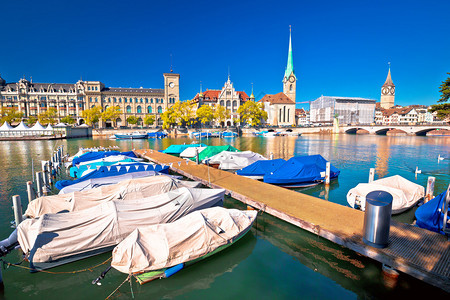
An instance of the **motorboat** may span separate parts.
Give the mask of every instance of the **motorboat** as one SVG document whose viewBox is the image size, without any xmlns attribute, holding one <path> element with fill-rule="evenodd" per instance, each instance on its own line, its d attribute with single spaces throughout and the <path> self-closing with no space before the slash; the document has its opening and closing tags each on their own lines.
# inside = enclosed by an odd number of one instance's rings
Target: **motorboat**
<svg viewBox="0 0 450 300">
<path fill-rule="evenodd" d="M 140 158 L 131 157 L 123 155 L 115 155 L 113 156 L 109 156 L 104 158 L 88 161 L 82 162 L 74 166 L 70 167 L 69 172 L 70 176 L 76 178 L 82 176 L 83 172 L 89 169 L 93 169 L 99 166 L 105 166 L 112 165 L 116 164 L 120 162 L 124 163 L 127 162 L 140 162 L 144 159 Z"/>
<path fill-rule="evenodd" d="M 167 133 L 158 131 L 159 132 L 148 132 L 147 134 L 148 138 L 152 138 L 159 139 L 167 137 Z"/>
<path fill-rule="evenodd" d="M 115 134 L 116 139 L 144 139 L 148 138 L 148 134 L 146 133 L 141 133 L 137 131 L 130 133 L 119 134 Z"/>
<path fill-rule="evenodd" d="M 325 180 L 327 159 L 326 161 L 320 154 L 316 155 L 302 156 L 296 156 L 291 158 L 283 164 L 275 171 L 265 175 L 263 179 L 264 182 L 290 188 L 297 188 L 313 186 L 321 183 Z M 337 168 L 332 165 L 330 167 L 330 180 L 336 179 L 340 172 Z"/>
<path fill-rule="evenodd" d="M 227 151 L 223 151 L 211 157 L 203 160 L 202 162 L 219 169 L 231 171 L 235 171 L 243 168 L 259 160 L 266 160 L 268 159 L 258 153 L 250 151 L 237 152 Z"/>
<path fill-rule="evenodd" d="M 268 174 L 272 173 L 277 170 L 280 166 L 286 162 L 285 160 L 280 158 L 281 159 L 265 160 L 259 160 L 251 164 L 246 167 L 236 171 L 236 174 L 242 176 L 258 180 L 263 180 L 264 176 Z"/>
<path fill-rule="evenodd" d="M 186 158 L 195 160 L 196 156 L 200 153 L 205 149 L 208 147 L 190 147 L 188 148 L 187 148 L 180 153 L 179 157 L 184 158 Z"/>
<path fill-rule="evenodd" d="M 205 147 L 208 145 L 201 143 L 197 143 L 199 144 L 190 144 L 174 145 L 176 144 L 171 145 L 164 150 L 162 152 L 166 154 L 170 154 L 175 156 L 179 156 L 185 149 L 192 147 Z"/>
<path fill-rule="evenodd" d="M 228 209 L 220 207 L 214 207 L 196 211 L 173 222 L 160 225 L 141 226 L 136 229 L 126 238 L 114 248 L 112 256 L 111 266 L 121 272 L 135 276 L 141 284 L 156 279 L 169 277 L 184 268 L 225 249 L 237 241 L 249 231 L 257 216 L 257 211 L 242 211 L 235 209 Z"/>
<path fill-rule="evenodd" d="M 392 214 L 398 214 L 404 212 L 418 203 L 424 197 L 425 193 L 424 187 L 408 180 L 398 175 L 387 177 L 376 180 L 369 183 L 361 183 L 347 192 L 347 201 L 351 207 L 363 210 L 365 210 L 366 195 L 373 191 L 384 191 L 389 193 L 393 196 L 392 209 Z"/>
<path fill-rule="evenodd" d="M 224 138 L 234 138 L 238 136 L 239 135 L 235 132 L 229 131 L 224 131 L 221 133 L 221 137 Z"/>
<path fill-rule="evenodd" d="M 207 146 L 204 150 L 199 153 L 199 161 L 204 161 L 204 160 L 222 152 L 223 151 L 235 152 L 239 152 L 240 151 L 236 148 L 230 145 L 225 145 L 221 146 Z M 191 160 L 195 160 L 194 156 Z"/>
</svg>

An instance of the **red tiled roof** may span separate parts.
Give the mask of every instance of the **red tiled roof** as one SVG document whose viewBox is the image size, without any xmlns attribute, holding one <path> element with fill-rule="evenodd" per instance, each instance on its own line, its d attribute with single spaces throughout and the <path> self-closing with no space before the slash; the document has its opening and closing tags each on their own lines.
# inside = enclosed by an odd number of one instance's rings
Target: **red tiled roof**
<svg viewBox="0 0 450 300">
<path fill-rule="evenodd" d="M 237 92 L 239 96 L 242 101 L 246 101 L 250 98 L 249 97 L 244 91 L 237 91 Z"/>
<path fill-rule="evenodd" d="M 302 108 L 298 109 L 295 109 L 295 114 L 296 116 L 301 115 L 306 115 L 306 111 Z"/>
<path fill-rule="evenodd" d="M 205 102 L 216 102 L 218 99 L 221 92 L 221 90 L 205 90 L 207 91 L 203 92 L 203 98 Z M 250 98 L 249 97 L 244 91 L 236 91 L 241 101 L 246 101 Z M 199 93 L 197 93 L 193 100 L 198 100 L 199 96 Z"/>
<path fill-rule="evenodd" d="M 283 93 L 282 92 L 272 95 L 267 94 L 260 100 L 257 102 L 268 102 L 271 104 L 295 104 L 295 102 L 293 101 L 287 96 Z"/>
</svg>

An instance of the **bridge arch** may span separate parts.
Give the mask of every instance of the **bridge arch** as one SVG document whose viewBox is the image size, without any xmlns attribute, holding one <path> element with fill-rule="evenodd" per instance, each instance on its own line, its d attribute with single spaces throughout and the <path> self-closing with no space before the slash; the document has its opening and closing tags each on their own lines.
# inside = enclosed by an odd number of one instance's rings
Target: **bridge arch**
<svg viewBox="0 0 450 300">
<path fill-rule="evenodd" d="M 434 130 L 443 130 L 443 131 L 446 129 L 442 128 L 437 127 L 433 128 L 429 128 L 421 130 L 420 130 L 414 133 L 418 136 L 426 136 L 427 133 Z"/>
<path fill-rule="evenodd" d="M 345 130 L 345 133 L 350 134 L 356 134 L 359 129 L 363 129 L 364 128 L 354 127 L 352 128 L 347 128 L 349 129 Z"/>
</svg>

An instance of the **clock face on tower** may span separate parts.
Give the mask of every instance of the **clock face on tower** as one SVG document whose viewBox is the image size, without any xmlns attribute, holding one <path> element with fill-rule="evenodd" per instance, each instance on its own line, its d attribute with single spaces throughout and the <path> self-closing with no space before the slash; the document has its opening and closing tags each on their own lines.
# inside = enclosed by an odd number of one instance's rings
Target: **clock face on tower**
<svg viewBox="0 0 450 300">
<path fill-rule="evenodd" d="M 393 95 L 395 94 L 395 88 L 393 85 L 390 89 L 390 94 Z"/>
<path fill-rule="evenodd" d="M 387 87 L 383 87 L 382 89 L 382 93 L 383 95 L 387 95 L 389 93 L 389 89 Z"/>
<path fill-rule="evenodd" d="M 172 82 L 170 82 L 169 85 L 170 88 L 173 88 L 174 87 L 174 83 Z"/>
<path fill-rule="evenodd" d="M 290 82 L 293 83 L 294 83 L 295 79 L 294 76 L 291 76 L 289 79 Z"/>
</svg>

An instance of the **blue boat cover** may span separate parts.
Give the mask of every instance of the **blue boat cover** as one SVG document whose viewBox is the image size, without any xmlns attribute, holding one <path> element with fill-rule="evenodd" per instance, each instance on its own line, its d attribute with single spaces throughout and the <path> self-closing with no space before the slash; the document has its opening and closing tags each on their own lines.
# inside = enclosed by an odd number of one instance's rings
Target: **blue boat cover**
<svg viewBox="0 0 450 300">
<path fill-rule="evenodd" d="M 163 132 L 149 132 L 147 134 L 149 139 L 150 138 L 163 138 L 167 136 L 167 134 Z"/>
<path fill-rule="evenodd" d="M 127 162 L 135 162 L 137 161 L 131 158 L 130 158 L 122 160 L 110 162 L 104 161 L 100 161 L 88 164 L 74 166 L 69 169 L 70 173 L 70 176 L 74 178 L 78 178 L 82 173 L 88 169 L 88 165 L 91 168 L 95 168 L 98 166 L 106 166 Z"/>
<path fill-rule="evenodd" d="M 312 155 L 308 156 L 297 156 L 291 158 L 283 164 L 274 172 L 265 175 L 263 181 L 271 184 L 288 185 L 319 182 L 325 179 L 324 174 L 326 170 L 326 165 L 327 161 L 320 155 Z M 330 180 L 339 176 L 340 171 L 331 164 L 330 173 Z"/>
<path fill-rule="evenodd" d="M 137 157 L 134 153 L 133 151 L 122 152 L 116 151 L 100 151 L 96 152 L 89 152 L 85 153 L 78 157 L 73 158 L 72 163 L 73 166 L 82 162 L 99 159 L 114 155 L 124 155 L 130 157 L 136 158 Z"/>
<path fill-rule="evenodd" d="M 162 173 L 168 174 L 169 166 L 153 165 L 146 163 L 133 163 L 135 164 L 130 164 L 118 166 L 101 166 L 97 169 L 82 177 L 75 180 L 61 180 L 56 182 L 55 187 L 60 190 L 65 187 L 77 183 L 90 179 L 96 178 L 100 178 L 112 176 L 116 176 L 128 173 L 136 172 L 149 171 L 156 171 Z"/>
<path fill-rule="evenodd" d="M 207 145 L 206 145 L 202 143 L 198 144 L 192 144 L 174 145 L 170 145 L 169 147 L 162 151 L 163 153 L 170 154 L 179 154 L 189 147 L 207 147 Z"/>
<path fill-rule="evenodd" d="M 272 160 L 260 160 L 255 162 L 240 170 L 236 171 L 236 174 L 243 176 L 263 176 L 270 173 L 275 171 L 276 170 L 283 164 L 286 162 L 284 159 L 276 159 Z"/>
<path fill-rule="evenodd" d="M 431 200 L 424 204 L 418 207 L 415 213 L 416 220 L 416 224 L 418 227 L 443 234 L 442 228 L 443 224 L 444 216 L 444 212 L 441 211 L 445 197 L 446 191 L 443 192 Z"/>
</svg>

